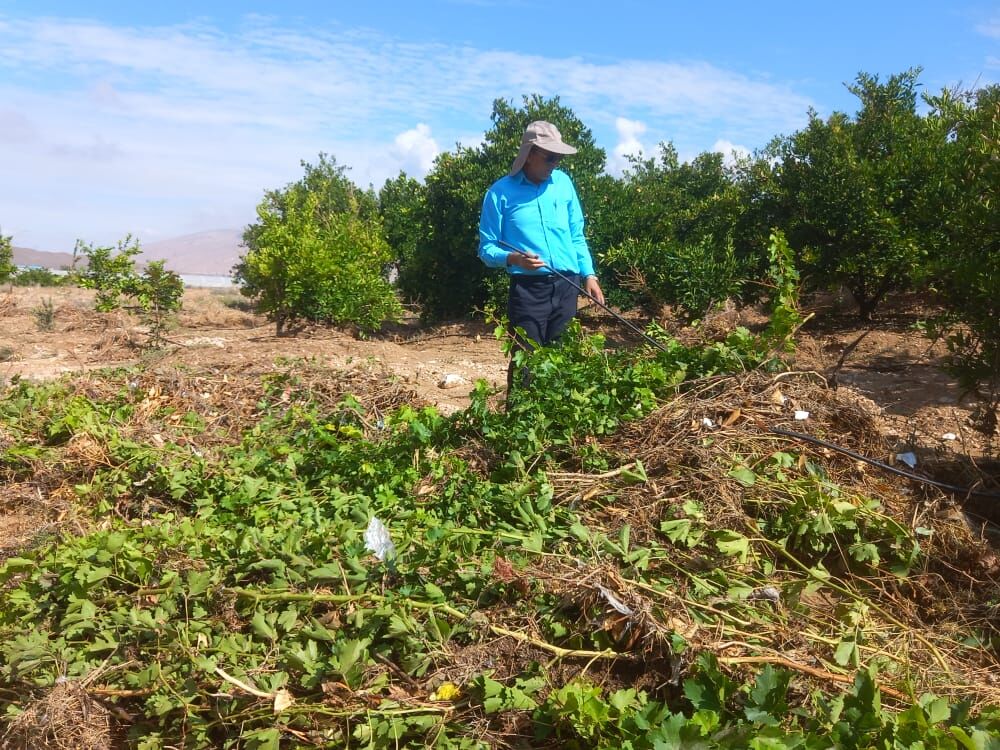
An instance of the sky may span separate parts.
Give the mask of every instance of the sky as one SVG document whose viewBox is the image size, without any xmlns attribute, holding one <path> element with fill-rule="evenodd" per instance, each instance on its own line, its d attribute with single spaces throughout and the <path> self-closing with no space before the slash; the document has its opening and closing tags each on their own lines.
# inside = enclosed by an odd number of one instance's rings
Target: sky
<svg viewBox="0 0 1000 750">
<path fill-rule="evenodd" d="M 747 154 L 805 125 L 809 111 L 855 113 L 857 101 L 846 88 L 861 71 L 883 78 L 920 65 L 923 91 L 990 85 L 1000 81 L 1000 1 L 846 0 L 822 3 L 771 1 L 745 2 L 468 0 L 223 2 L 178 0 L 168 3 L 0 1 L 0 231 L 21 247 L 70 252 L 76 240 L 110 246 L 130 233 L 145 244 L 199 231 L 245 227 L 265 192 L 301 178 L 301 161 L 316 162 L 321 151 L 349 167 L 348 176 L 361 187 L 378 187 L 401 171 L 422 179 L 439 153 L 481 143 L 495 98 L 520 103 L 524 95 L 556 96 L 588 126 L 608 157 L 608 172 L 619 175 L 629 154 L 656 155 L 660 143 L 671 142 L 685 161 L 707 150 Z"/>
</svg>

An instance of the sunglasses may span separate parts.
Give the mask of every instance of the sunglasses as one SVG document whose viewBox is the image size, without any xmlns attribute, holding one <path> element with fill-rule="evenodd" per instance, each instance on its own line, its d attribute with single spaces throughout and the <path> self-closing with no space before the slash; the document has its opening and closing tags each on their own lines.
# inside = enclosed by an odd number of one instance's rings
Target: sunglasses
<svg viewBox="0 0 1000 750">
<path fill-rule="evenodd" d="M 547 165 L 554 166 L 558 165 L 564 156 L 559 154 L 548 153 L 540 149 L 536 149 L 535 152 L 541 155 L 543 160 Z"/>
</svg>

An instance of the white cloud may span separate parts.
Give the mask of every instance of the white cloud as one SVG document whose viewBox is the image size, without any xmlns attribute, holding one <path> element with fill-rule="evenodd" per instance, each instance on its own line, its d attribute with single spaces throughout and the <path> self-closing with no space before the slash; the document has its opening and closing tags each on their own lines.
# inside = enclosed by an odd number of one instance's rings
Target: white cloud
<svg viewBox="0 0 1000 750">
<path fill-rule="evenodd" d="M 20 112 L 6 109 L 0 109 L 0 143 L 13 144 L 25 144 L 36 140 L 39 136 L 37 124 Z"/>
<path fill-rule="evenodd" d="M 977 32 L 985 36 L 995 39 L 1000 39 L 1000 18 L 991 18 L 990 20 L 979 24 L 975 27 Z"/>
<path fill-rule="evenodd" d="M 440 152 L 437 142 L 431 135 L 431 128 L 424 123 L 418 123 L 415 128 L 406 131 L 396 136 L 394 140 L 394 146 L 390 153 L 398 160 L 402 169 L 412 176 L 422 178 L 429 172 L 435 159 Z"/>
<path fill-rule="evenodd" d="M 745 146 L 733 143 L 724 139 L 718 139 L 711 148 L 711 151 L 722 153 L 725 157 L 724 162 L 730 166 L 735 163 L 736 159 L 749 157 L 752 153 L 750 149 Z"/>
<path fill-rule="evenodd" d="M 248 17 L 234 33 L 199 24 L 157 27 L 114 26 L 86 20 L 0 20 L 0 103 L 0 143 L 17 143 L 4 158 L 4 171 L 17 179 L 0 181 L 0 222 L 13 215 L 31 237 L 15 239 L 57 249 L 79 237 L 96 242 L 113 242 L 131 228 L 142 227 L 160 237 L 213 228 L 228 219 L 238 226 L 250 221 L 263 192 L 301 177 L 300 160 L 313 161 L 321 150 L 352 168 L 349 176 L 360 185 L 377 185 L 403 169 L 417 177 L 425 174 L 443 145 L 481 143 L 495 97 L 519 100 L 525 94 L 557 95 L 594 131 L 597 142 L 610 152 L 610 167 L 646 142 L 672 141 L 685 150 L 703 151 L 724 132 L 744 143 L 762 144 L 776 134 L 802 125 L 810 101 L 788 87 L 705 64 L 623 60 L 599 62 L 439 44 L 412 44 L 367 31 L 292 28 L 268 18 Z"/>
<path fill-rule="evenodd" d="M 640 156 L 647 150 L 638 137 L 647 131 L 647 126 L 643 122 L 622 117 L 616 117 L 615 124 L 618 140 L 609 159 L 609 171 L 613 174 L 621 174 L 629 165 L 629 156 Z"/>
</svg>

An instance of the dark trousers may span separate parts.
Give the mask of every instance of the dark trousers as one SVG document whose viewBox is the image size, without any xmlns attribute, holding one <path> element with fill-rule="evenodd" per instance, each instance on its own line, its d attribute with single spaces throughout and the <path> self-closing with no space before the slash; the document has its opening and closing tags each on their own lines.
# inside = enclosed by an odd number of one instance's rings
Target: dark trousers
<svg viewBox="0 0 1000 750">
<path fill-rule="evenodd" d="M 515 338 L 516 345 L 522 349 L 529 349 L 528 342 L 514 331 L 519 327 L 523 329 L 528 340 L 541 345 L 549 345 L 560 337 L 577 312 L 579 290 L 570 283 L 554 274 L 540 275 L 511 275 L 507 311 L 510 332 Z M 515 366 L 512 360 L 508 368 L 508 396 L 515 385 Z M 524 369 L 517 385 L 528 385 L 531 375 Z M 578 274 L 564 273 L 566 277 L 579 285 L 580 279 Z"/>
</svg>

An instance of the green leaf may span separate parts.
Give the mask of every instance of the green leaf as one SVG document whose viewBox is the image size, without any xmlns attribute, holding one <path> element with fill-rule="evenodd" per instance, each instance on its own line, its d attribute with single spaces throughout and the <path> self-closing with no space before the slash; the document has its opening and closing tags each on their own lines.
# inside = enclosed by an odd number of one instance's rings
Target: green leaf
<svg viewBox="0 0 1000 750">
<path fill-rule="evenodd" d="M 429 600 L 436 603 L 442 603 L 446 601 L 445 595 L 441 588 L 432 582 L 428 582 L 424 584 L 425 591 Z"/>
<path fill-rule="evenodd" d="M 951 710 L 948 700 L 944 698 L 936 698 L 926 702 L 922 700 L 923 707 L 927 716 L 927 720 L 930 724 L 934 724 L 946 721 L 951 715 Z"/>
<path fill-rule="evenodd" d="M 634 483 L 644 483 L 649 480 L 644 466 L 641 461 L 636 460 L 633 468 L 629 469 L 622 469 L 622 477 Z"/>
<path fill-rule="evenodd" d="M 834 655 L 834 661 L 841 666 L 846 666 L 850 665 L 857 666 L 859 662 L 859 654 L 857 644 L 853 638 L 849 638 L 841 641 L 836 648 Z"/>
<path fill-rule="evenodd" d="M 350 671 L 354 666 L 363 656 L 366 648 L 370 645 L 371 641 L 364 639 L 360 640 L 346 640 L 337 645 L 337 660 L 339 671 L 344 674 Z"/>
<path fill-rule="evenodd" d="M 257 635 L 273 641 L 277 639 L 278 634 L 274 627 L 269 623 L 266 614 L 263 610 L 258 609 L 255 612 L 251 621 L 252 628 Z"/>
<path fill-rule="evenodd" d="M 756 482 L 757 477 L 755 473 L 747 467 L 741 466 L 733 469 L 729 472 L 729 476 L 735 479 L 743 485 L 747 487 L 753 486 Z"/>
<path fill-rule="evenodd" d="M 317 582 L 329 580 L 342 581 L 343 575 L 343 569 L 339 562 L 333 561 L 322 566 L 312 569 L 306 574 L 307 580 Z"/>
<path fill-rule="evenodd" d="M 724 554 L 737 557 L 740 562 L 746 562 L 750 549 L 750 542 L 748 538 L 743 535 L 733 531 L 727 530 L 715 533 L 715 539 L 718 549 Z"/>
<path fill-rule="evenodd" d="M 204 593 L 208 589 L 212 582 L 212 571 L 202 571 L 190 570 L 187 574 L 187 588 L 189 596 L 198 596 Z"/>
<path fill-rule="evenodd" d="M 27 558 L 19 557 L 10 557 L 0 567 L 0 583 L 4 583 L 16 574 L 28 572 L 36 566 L 36 561 Z"/>
<path fill-rule="evenodd" d="M 280 627 L 287 633 L 294 631 L 295 628 L 298 621 L 298 610 L 295 605 L 290 606 L 281 613 L 277 619 L 276 624 Z"/>
<path fill-rule="evenodd" d="M 276 728 L 270 728 L 266 729 L 253 731 L 243 736 L 247 741 L 248 750 L 280 750 L 281 732 Z"/>
<path fill-rule="evenodd" d="M 677 519 L 675 520 L 662 521 L 660 525 L 660 529 L 667 537 L 671 542 L 684 544 L 687 540 L 692 527 L 692 522 L 688 519 Z"/>
</svg>

